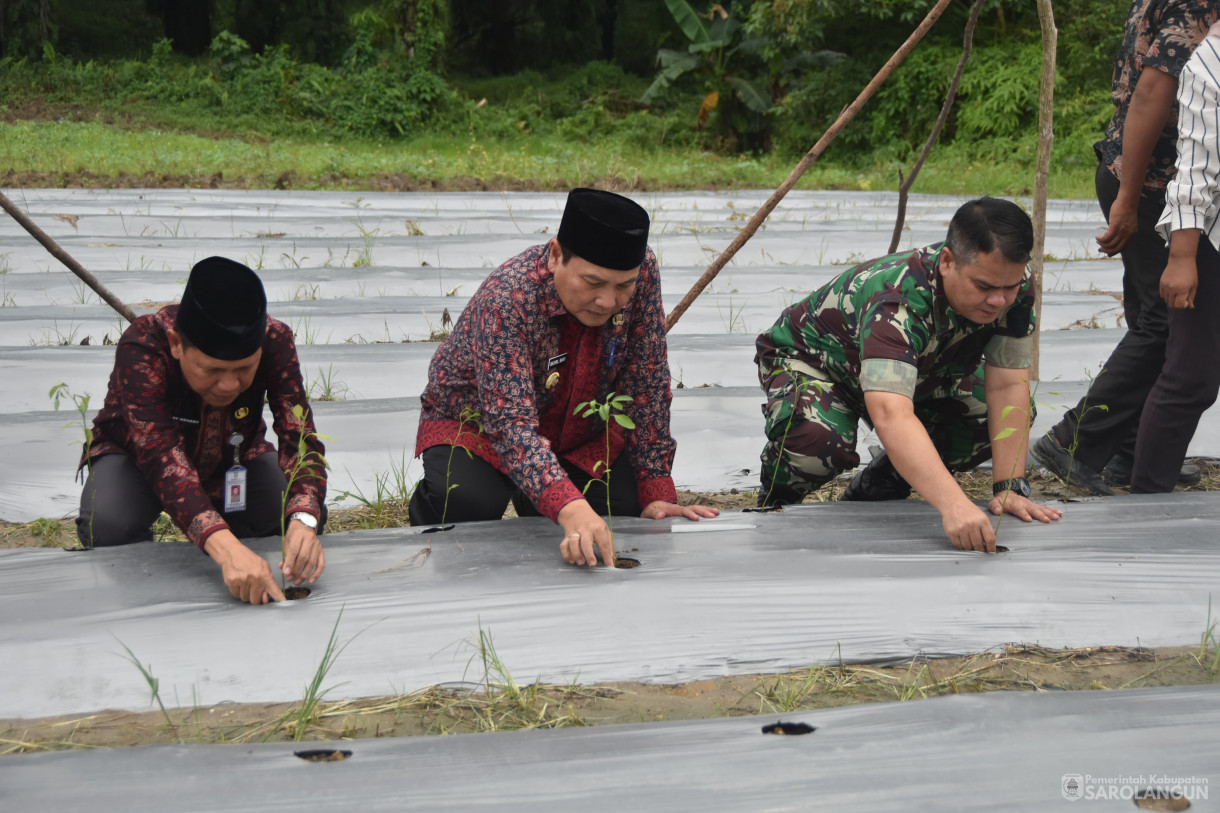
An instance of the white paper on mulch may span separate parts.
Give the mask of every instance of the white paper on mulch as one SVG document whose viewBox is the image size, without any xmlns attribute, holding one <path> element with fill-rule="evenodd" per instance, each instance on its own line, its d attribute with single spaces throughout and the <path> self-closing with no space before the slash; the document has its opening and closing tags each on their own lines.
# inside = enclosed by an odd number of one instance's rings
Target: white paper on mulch
<svg viewBox="0 0 1220 813">
<path fill-rule="evenodd" d="M 962 553 L 949 547 L 934 509 L 921 502 L 805 505 L 770 514 L 727 512 L 713 521 L 616 519 L 617 548 L 644 563 L 635 570 L 569 567 L 558 555 L 558 528 L 545 519 L 468 524 L 446 533 L 420 534 L 417 529 L 356 532 L 326 538 L 327 571 L 307 600 L 264 607 L 242 606 L 230 597 L 210 559 L 187 544 L 151 543 L 77 553 L 44 549 L 0 550 L 0 652 L 0 717 L 80 713 L 107 708 L 147 709 L 149 687 L 121 653 L 126 644 L 159 678 L 163 700 L 177 704 L 292 700 L 312 675 L 341 609 L 339 640 L 353 639 L 329 676 L 335 698 L 390 694 L 439 683 L 478 679 L 470 643 L 481 629 L 491 634 L 500 657 L 519 680 L 676 682 L 833 662 L 892 660 L 915 656 L 975 652 L 1013 641 L 1060 647 L 1109 644 L 1155 646 L 1198 644 L 1220 576 L 1220 494 L 1177 494 L 1103 499 L 1066 505 L 1064 519 L 1048 526 L 1006 519 L 999 534 L 1008 554 Z M 255 547 L 278 561 L 278 542 L 264 539 Z M 422 565 L 412 556 L 431 548 Z"/>
<path fill-rule="evenodd" d="M 25 755 L 0 760 L 0 798 L 10 810 L 74 813 L 84 807 L 104 813 L 198 813 L 282 810 L 339 811 L 594 811 L 720 812 L 833 810 L 872 811 L 1033 811 L 1131 810 L 1133 793 L 1154 788 L 1192 800 L 1192 809 L 1210 810 L 1220 778 L 1220 686 L 1112 691 L 979 694 L 781 715 L 784 721 L 806 723 L 816 730 L 803 736 L 763 735 L 760 729 L 779 720 L 778 715 L 482 735 L 436 736 L 294 744 L 165 746 Z M 294 753 L 317 748 L 348 750 L 352 756 L 340 762 L 304 762 Z"/>
</svg>

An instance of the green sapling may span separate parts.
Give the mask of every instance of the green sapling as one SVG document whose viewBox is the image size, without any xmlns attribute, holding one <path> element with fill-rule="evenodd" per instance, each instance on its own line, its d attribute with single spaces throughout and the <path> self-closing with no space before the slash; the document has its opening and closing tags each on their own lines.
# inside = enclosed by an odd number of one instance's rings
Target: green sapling
<svg viewBox="0 0 1220 813">
<path fill-rule="evenodd" d="M 594 465 L 595 475 L 599 470 L 601 474 L 597 481 L 604 483 L 606 491 L 607 522 L 611 538 L 611 561 L 605 563 L 614 565 L 613 546 L 613 525 L 610 495 L 610 479 L 611 475 L 610 456 L 610 428 L 612 420 L 624 429 L 630 430 L 635 428 L 635 422 L 628 416 L 623 413 L 626 404 L 633 401 L 633 397 L 610 392 L 603 401 L 592 400 L 579 403 L 572 414 L 587 418 L 597 417 L 604 422 L 605 451 L 603 458 Z M 590 479 L 582 490 L 585 494 L 594 480 Z"/>
</svg>

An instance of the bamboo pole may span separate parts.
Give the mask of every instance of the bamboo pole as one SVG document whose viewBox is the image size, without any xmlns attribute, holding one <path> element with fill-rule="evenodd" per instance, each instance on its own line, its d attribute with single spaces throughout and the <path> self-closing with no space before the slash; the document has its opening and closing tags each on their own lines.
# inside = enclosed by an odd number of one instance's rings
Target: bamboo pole
<svg viewBox="0 0 1220 813">
<path fill-rule="evenodd" d="M 1035 175 L 1033 209 L 1034 243 L 1030 264 L 1033 280 L 1035 299 L 1035 320 L 1037 325 L 1041 326 L 1042 295 L 1045 253 L 1046 216 L 1048 192 L 1049 166 L 1054 138 L 1053 119 L 1054 81 L 1056 67 L 1057 31 L 1053 14 L 1052 0 L 1038 0 L 1037 4 L 1043 39 L 1043 62 L 1040 89 L 1039 124 L 1039 136 Z M 1030 372 L 1031 381 L 1039 380 L 1040 348 L 1039 333 L 1035 331 L 1032 361 Z"/>
<path fill-rule="evenodd" d="M 904 60 L 940 17 L 951 0 L 939 0 L 921 23 L 885 64 L 853 102 L 848 106 L 750 220 L 724 251 L 716 259 L 668 316 L 665 331 L 670 331 L 682 315 L 729 261 L 754 234 L 780 201 L 875 93 L 898 65 Z"/>
<path fill-rule="evenodd" d="M 135 313 L 119 299 L 92 274 L 73 258 L 52 238 L 41 229 L 4 194 L 0 192 L 0 207 L 10 215 L 57 259 L 90 287 L 103 300 L 129 322 L 133 322 L 137 318 Z"/>
<path fill-rule="evenodd" d="M 984 0 L 976 0 L 966 26 L 963 41 L 963 53 L 958 63 L 939 115 L 929 136 L 911 169 L 910 175 L 904 179 L 900 170 L 899 198 L 895 226 L 887 253 L 891 254 L 896 251 L 905 222 L 908 194 L 917 176 L 939 136 L 954 103 L 963 73 L 972 52 L 973 35 Z"/>
</svg>

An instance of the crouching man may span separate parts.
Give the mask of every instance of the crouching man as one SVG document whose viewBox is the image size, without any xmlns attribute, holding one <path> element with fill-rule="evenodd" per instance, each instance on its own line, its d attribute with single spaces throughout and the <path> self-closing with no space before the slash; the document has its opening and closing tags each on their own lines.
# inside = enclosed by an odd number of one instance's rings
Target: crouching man
<svg viewBox="0 0 1220 813">
<path fill-rule="evenodd" d="M 951 475 L 993 458 L 995 483 L 989 509 L 994 515 L 1006 511 L 1026 521 L 1059 519 L 1060 510 L 1032 503 L 1024 469 L 1031 407 L 1029 381 L 1034 323 L 1032 280 L 1026 266 L 1034 240 L 1028 216 L 1012 202 L 983 198 L 966 203 L 954 214 L 944 243 L 861 263 L 786 310 L 772 328 L 758 337 L 756 359 L 764 392 L 767 442 L 762 453 L 760 505 L 791 504 L 860 462 L 855 446 L 859 419 L 874 427 L 886 450 L 855 477 L 841 498 L 847 500 L 905 499 L 913 488 L 940 511 L 946 535 L 957 549 L 994 551 L 996 538 L 988 517 L 967 497 Z"/>
<path fill-rule="evenodd" d="M 79 465 L 88 469 L 77 526 L 79 539 L 88 548 L 152 540 L 151 526 L 163 509 L 191 540 L 219 564 L 225 583 L 236 598 L 255 604 L 284 599 L 267 561 L 246 547 L 238 537 L 279 536 L 282 516 L 288 517 L 283 574 L 295 583 L 316 581 L 326 564 L 318 535 L 325 520 L 325 451 L 314 429 L 290 328 L 267 315 L 264 288 L 253 270 L 228 259 L 213 256 L 194 265 L 180 303 L 138 318 L 121 336 L 104 406 L 94 420 L 93 439 Z M 264 402 L 270 406 L 279 454 L 265 441 Z M 302 466 L 297 467 L 298 447 L 303 434 L 306 452 Z M 299 470 L 290 488 L 284 472 Z"/>
<path fill-rule="evenodd" d="M 511 499 L 519 515 L 546 516 L 564 528 L 559 550 L 569 563 L 594 566 L 599 551 L 605 564 L 613 565 L 612 539 L 603 515 L 692 518 L 716 516 L 717 509 L 677 505 L 671 471 L 676 445 L 670 433 L 670 380 L 657 260 L 647 245 L 649 218 L 641 206 L 622 196 L 593 189 L 571 190 L 556 238 L 510 259 L 483 282 L 434 356 L 422 399 L 416 453 L 423 456 L 424 474 L 410 502 L 411 524 L 500 519 Z M 612 394 L 629 397 L 620 413 L 609 414 L 609 440 L 602 420 L 574 414 L 582 403 L 605 400 Z"/>
</svg>

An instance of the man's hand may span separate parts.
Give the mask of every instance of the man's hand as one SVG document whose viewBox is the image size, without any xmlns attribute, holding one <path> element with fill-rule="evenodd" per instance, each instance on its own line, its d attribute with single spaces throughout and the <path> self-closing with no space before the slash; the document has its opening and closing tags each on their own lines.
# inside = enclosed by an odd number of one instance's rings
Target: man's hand
<svg viewBox="0 0 1220 813">
<path fill-rule="evenodd" d="M 989 510 L 993 515 L 1010 514 L 1025 522 L 1036 520 L 1046 523 L 1060 519 L 1063 511 L 1052 507 L 1039 504 L 1015 492 L 1004 492 L 992 498 L 989 504 Z"/>
<path fill-rule="evenodd" d="M 712 518 L 719 515 L 719 509 L 700 505 L 681 506 L 673 503 L 658 500 L 652 502 L 642 510 L 641 517 L 657 520 L 672 517 L 684 517 L 690 520 L 696 521 L 700 518 Z"/>
<path fill-rule="evenodd" d="M 281 570 L 287 579 L 298 585 L 307 579 L 310 584 L 314 583 L 324 570 L 325 560 L 321 543 L 315 531 L 299 521 L 294 520 L 289 522 L 285 538 L 285 559 L 281 564 Z"/>
<path fill-rule="evenodd" d="M 1160 281 L 1160 294 L 1170 309 L 1193 309 L 1198 283 L 1198 274 L 1196 260 L 1197 252 L 1201 231 L 1197 229 L 1186 229 L 1172 232 L 1169 259 Z"/>
<path fill-rule="evenodd" d="M 600 552 L 603 563 L 610 567 L 614 566 L 615 557 L 610 530 L 603 519 L 592 509 L 586 500 L 582 499 L 569 503 L 559 512 L 558 520 L 564 531 L 564 537 L 560 546 L 561 554 L 569 564 L 596 566 L 597 561 L 595 549 Z"/>
<path fill-rule="evenodd" d="M 962 501 L 954 501 L 949 507 L 942 511 L 942 527 L 954 547 L 963 550 L 974 550 L 988 552 L 995 552 L 996 538 L 992 525 L 986 514 L 966 498 Z"/>
<path fill-rule="evenodd" d="M 237 599 L 253 604 L 262 604 L 271 601 L 281 601 L 285 598 L 275 581 L 271 568 L 267 561 L 240 542 L 228 529 L 214 532 L 204 543 L 205 552 L 220 565 L 225 583 Z"/>
<path fill-rule="evenodd" d="M 1118 254 L 1138 231 L 1137 211 L 1138 207 L 1138 197 L 1133 202 L 1120 197 L 1114 201 L 1110 211 L 1107 231 L 1095 238 L 1102 252 L 1110 256 Z"/>
</svg>

